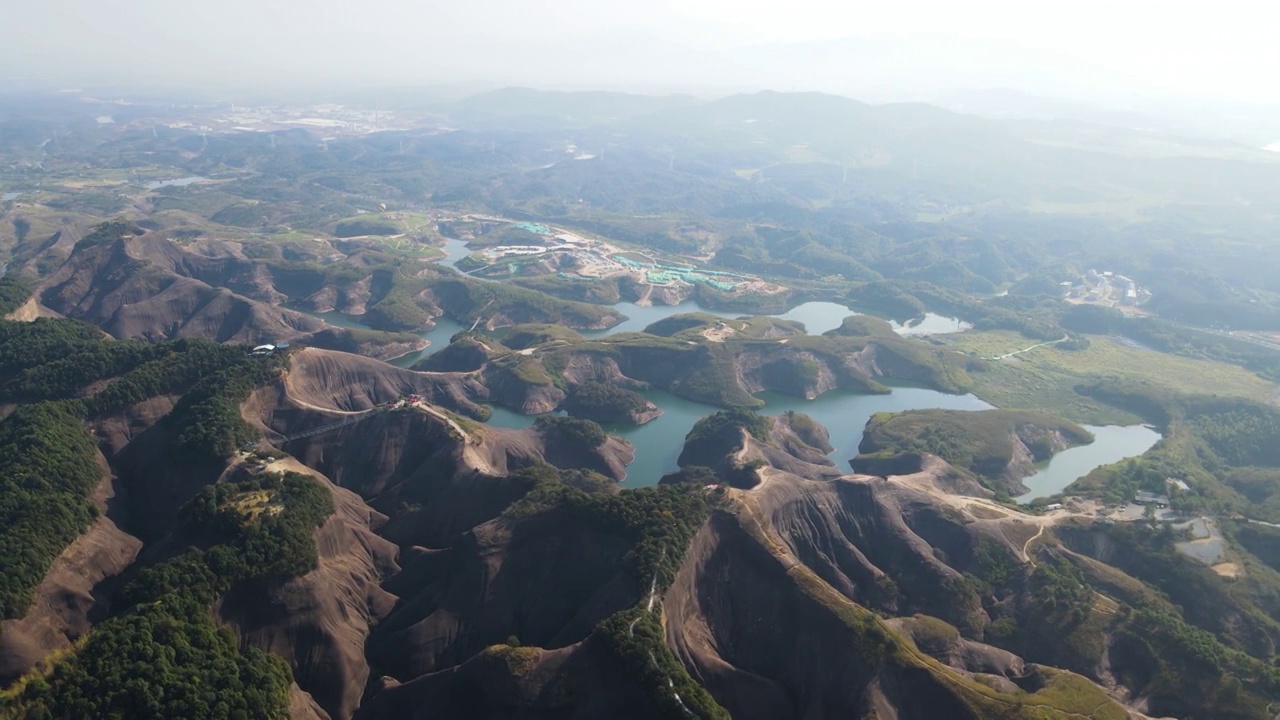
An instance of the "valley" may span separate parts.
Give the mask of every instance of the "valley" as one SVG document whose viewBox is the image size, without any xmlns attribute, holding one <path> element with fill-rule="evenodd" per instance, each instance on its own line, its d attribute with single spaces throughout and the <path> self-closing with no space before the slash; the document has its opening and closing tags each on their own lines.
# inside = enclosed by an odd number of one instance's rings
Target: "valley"
<svg viewBox="0 0 1280 720">
<path fill-rule="evenodd" d="M 1161 228 L 1033 212 L 1051 197 L 1070 205 L 1107 157 L 1027 142 L 1028 128 L 909 107 L 861 106 L 828 96 L 762 94 L 712 101 L 498 91 L 436 112 L 218 108 L 54 104 L 62 123 L 0 112 L 0 505 L 0 717 L 252 717 L 305 720 L 503 717 L 1024 719 L 1265 718 L 1280 692 L 1280 416 L 1276 354 L 1203 320 L 1229 310 L 1244 333 L 1275 333 L 1275 299 L 1264 275 L 1231 254 L 1211 270 L 1167 249 L 1178 239 L 1216 237 L 1212 210 L 1248 197 L 1235 231 L 1264 233 L 1272 165 L 1255 160 L 1229 200 L 1193 178 L 1175 187 L 1144 158 L 1128 158 L 1109 190 L 1155 209 L 1191 196 L 1201 203 Z M 1066 300 L 1060 283 L 1091 266 L 1143 279 L 1141 314 Z M 1024 159 L 995 171 L 980 150 L 995 147 Z"/>
</svg>

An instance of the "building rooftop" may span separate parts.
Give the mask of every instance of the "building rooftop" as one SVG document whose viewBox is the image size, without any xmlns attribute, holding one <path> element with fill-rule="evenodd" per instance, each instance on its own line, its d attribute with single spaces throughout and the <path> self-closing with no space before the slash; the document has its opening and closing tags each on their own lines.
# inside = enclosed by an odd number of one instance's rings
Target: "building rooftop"
<svg viewBox="0 0 1280 720">
<path fill-rule="evenodd" d="M 1145 491 L 1138 491 L 1135 495 L 1134 502 L 1141 504 L 1161 504 L 1165 505 L 1169 504 L 1169 498 L 1164 495 L 1160 495 Z"/>
</svg>

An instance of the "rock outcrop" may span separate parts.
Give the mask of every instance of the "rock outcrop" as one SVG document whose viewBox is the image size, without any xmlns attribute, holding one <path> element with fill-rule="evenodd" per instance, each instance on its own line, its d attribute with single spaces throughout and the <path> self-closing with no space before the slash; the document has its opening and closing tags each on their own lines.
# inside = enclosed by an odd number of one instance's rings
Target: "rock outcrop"
<svg viewBox="0 0 1280 720">
<path fill-rule="evenodd" d="M 441 546 L 449 538 L 494 517 L 524 492 L 523 486 L 507 481 L 507 474 L 538 463 L 589 470 L 621 482 L 634 451 L 629 443 L 610 437 L 594 449 L 551 441 L 535 427 L 516 430 L 479 425 L 449 412 L 484 414 L 472 398 L 484 397 L 487 391 L 473 374 L 415 372 L 353 355 L 308 349 L 294 354 L 283 380 L 255 392 L 242 408 L 247 418 L 274 437 L 304 435 L 284 443 L 282 448 L 339 485 L 355 492 L 380 511 L 395 516 L 383 531 L 398 543 Z M 422 402 L 389 410 L 384 406 L 416 395 Z"/>
<path fill-rule="evenodd" d="M 489 390 L 471 373 L 418 372 L 399 368 L 374 359 L 349 353 L 307 348 L 291 354 L 289 367 L 281 382 L 261 392 L 247 404 L 259 408 L 256 412 L 268 413 L 256 418 L 269 428 L 273 416 L 287 408 L 304 408 L 346 412 L 366 411 L 380 405 L 415 395 L 430 403 L 473 417 L 485 417 L 486 413 L 478 404 L 489 400 Z"/>
<path fill-rule="evenodd" d="M 60 314 L 50 309 L 42 306 L 33 296 L 17 308 L 4 317 L 5 320 L 20 322 L 30 322 L 42 317 L 60 317 Z"/>
<path fill-rule="evenodd" d="M 757 416 L 759 437 L 746 426 L 732 419 L 740 416 L 732 413 L 721 413 L 700 421 L 689 434 L 678 460 L 681 467 L 703 466 L 713 468 L 721 478 L 736 486 L 753 487 L 760 481 L 754 467 L 769 467 L 808 477 L 835 477 L 842 474 L 825 454 L 830 450 L 825 429 L 818 432 L 813 426 L 817 424 L 806 416 L 796 413 L 770 417 Z M 801 434 L 820 445 L 814 446 L 802 439 Z"/>
<path fill-rule="evenodd" d="M 376 357 L 391 358 L 426 346 L 425 340 L 367 332 L 355 338 L 349 330 L 332 327 L 317 318 L 276 306 L 287 297 L 273 288 L 267 268 L 237 256 L 232 247 L 219 245 L 205 254 L 190 252 L 158 234 L 126 230 L 96 233 L 79 242 L 65 262 L 36 288 L 35 300 L 50 311 L 97 325 L 115 338 L 169 339 L 182 336 L 250 344 L 313 341 L 323 346 L 358 348 Z"/>
<path fill-rule="evenodd" d="M 526 647 L 491 646 L 458 665 L 401 683 L 383 677 L 357 715 L 358 720 L 471 720 L 475 718 L 519 717 L 554 717 L 569 720 L 592 720 L 596 718 L 616 718 L 620 720 L 647 720 L 661 715 L 650 694 L 602 648 L 599 640 L 592 639 L 554 650 Z"/>
<path fill-rule="evenodd" d="M 500 517 L 484 522 L 442 550 L 418 550 L 400 575 L 387 584 L 387 588 L 403 598 L 402 604 L 375 632 L 369 643 L 370 656 L 385 673 L 404 680 L 459 664 L 488 646 L 516 636 L 522 644 L 551 649 L 562 648 L 585 639 L 596 624 L 613 613 L 636 604 L 642 591 L 622 561 L 631 545 L 624 536 L 579 523 L 563 511 L 553 510 L 526 517 Z"/>
</svg>

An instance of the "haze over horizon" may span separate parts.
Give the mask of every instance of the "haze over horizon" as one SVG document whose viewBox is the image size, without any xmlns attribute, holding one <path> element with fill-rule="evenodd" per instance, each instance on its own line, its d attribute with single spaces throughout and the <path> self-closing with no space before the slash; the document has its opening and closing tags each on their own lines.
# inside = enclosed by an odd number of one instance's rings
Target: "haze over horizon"
<svg viewBox="0 0 1280 720">
<path fill-rule="evenodd" d="M 52 0 L 15 6 L 7 13 L 14 26 L 40 30 L 17 33 L 0 51 L 1 77 L 10 84 L 268 90 L 286 87 L 335 88 L 429 84 L 548 87 L 715 93 L 758 89 L 827 91 L 879 101 L 932 100 L 953 90 L 1001 88 L 1073 100 L 1125 105 L 1136 98 L 1202 97 L 1235 103 L 1280 104 L 1280 89 L 1268 75 L 1280 66 L 1280 48 L 1270 36 L 1280 10 L 1239 2 L 1196 4 L 1143 1 L 1014 3 L 985 0 L 962 5 L 922 0 L 892 4 L 799 0 L 781 6 L 764 0 L 661 0 L 641 5 L 562 0 L 534 5 L 506 0 L 484 0 L 463 4 L 395 0 L 256 3 L 240 0 L 194 5 L 138 0 L 115 6 L 83 0 Z"/>
</svg>

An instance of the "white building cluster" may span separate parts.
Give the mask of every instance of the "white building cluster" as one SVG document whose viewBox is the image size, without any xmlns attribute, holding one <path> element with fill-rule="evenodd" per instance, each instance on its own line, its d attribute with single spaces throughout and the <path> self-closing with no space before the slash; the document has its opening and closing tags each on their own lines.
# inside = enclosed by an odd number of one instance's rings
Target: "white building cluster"
<svg viewBox="0 0 1280 720">
<path fill-rule="evenodd" d="M 1113 307 L 1120 306 L 1136 307 L 1150 300 L 1151 293 L 1138 285 L 1136 281 L 1126 276 L 1109 271 L 1100 272 L 1094 269 L 1090 269 L 1079 279 L 1079 283 L 1061 282 L 1067 299 L 1074 302 L 1105 305 Z"/>
</svg>

